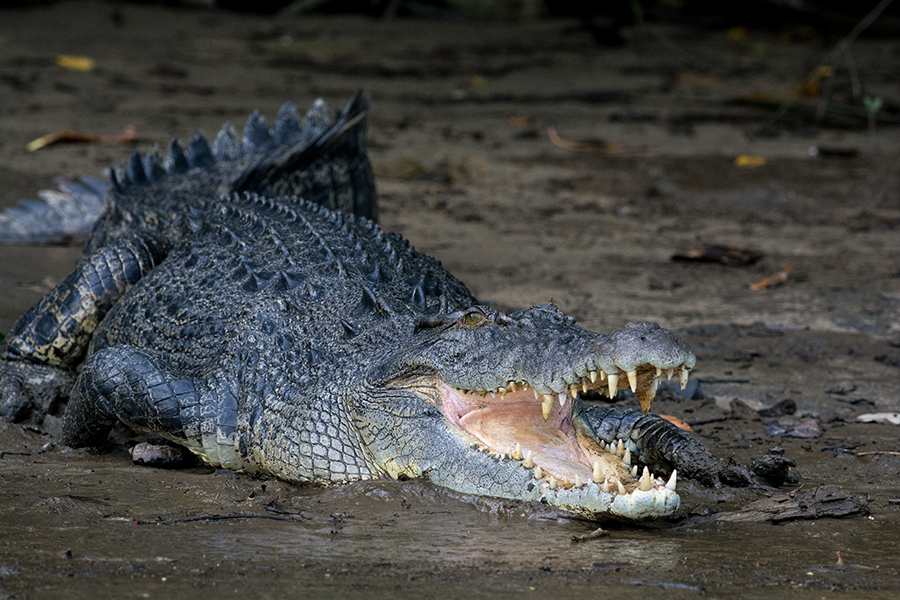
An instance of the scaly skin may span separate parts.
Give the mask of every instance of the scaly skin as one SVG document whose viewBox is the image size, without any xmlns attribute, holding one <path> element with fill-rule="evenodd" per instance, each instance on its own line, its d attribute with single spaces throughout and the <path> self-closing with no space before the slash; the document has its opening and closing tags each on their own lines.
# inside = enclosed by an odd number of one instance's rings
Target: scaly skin
<svg viewBox="0 0 900 600">
<path fill-rule="evenodd" d="M 590 518 L 648 519 L 672 514 L 679 506 L 674 468 L 694 469 L 712 456 L 686 434 L 667 425 L 631 427 L 624 444 L 605 435 L 621 415 L 604 416 L 583 404 L 579 391 L 632 389 L 647 412 L 663 373 L 686 380 L 695 356 L 680 338 L 654 324 L 634 323 L 609 336 L 584 330 L 550 304 L 507 315 L 483 306 L 434 259 L 416 252 L 401 237 L 384 232 L 368 218 L 375 210 L 369 166 L 363 151 L 365 103 L 357 97 L 335 124 L 315 124 L 313 136 L 279 113 L 274 134 L 249 124 L 242 147 L 225 127 L 211 150 L 196 138 L 186 157 L 177 146 L 163 159 L 136 156 L 108 190 L 113 205 L 101 219 L 74 273 L 21 318 L 0 351 L 0 410 L 14 418 L 39 418 L 47 403 L 40 377 L 26 377 L 35 370 L 70 378 L 80 368 L 64 418 L 65 442 L 78 446 L 102 444 L 116 420 L 183 445 L 214 466 L 271 474 L 288 481 L 332 484 L 376 477 L 420 477 L 459 492 L 547 503 Z M 309 194 L 315 203 L 286 196 L 266 198 L 252 191 Z M 664 480 L 637 466 L 646 464 L 668 477 Z"/>
</svg>

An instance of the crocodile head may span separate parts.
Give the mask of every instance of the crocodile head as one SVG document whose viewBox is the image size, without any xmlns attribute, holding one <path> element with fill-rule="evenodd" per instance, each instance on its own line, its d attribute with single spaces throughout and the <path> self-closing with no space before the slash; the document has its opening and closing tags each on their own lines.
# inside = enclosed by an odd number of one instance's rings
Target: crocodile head
<svg viewBox="0 0 900 600">
<path fill-rule="evenodd" d="M 615 517 L 636 520 L 671 515 L 680 506 L 673 475 L 667 482 L 646 471 L 635 473 L 631 453 L 600 441 L 585 418 L 579 393 L 593 389 L 615 394 L 617 389 L 631 389 L 638 395 L 644 412 L 648 412 L 662 374 L 680 377 L 683 384 L 695 362 L 694 354 L 679 337 L 653 323 L 632 323 L 608 337 L 585 330 L 551 305 L 543 305 L 509 315 L 481 306 L 418 321 L 410 341 L 390 354 L 368 382 L 368 400 L 356 407 L 364 412 L 362 434 L 375 460 L 393 477 L 422 477 L 463 493 L 543 502 L 591 518 Z"/>
</svg>

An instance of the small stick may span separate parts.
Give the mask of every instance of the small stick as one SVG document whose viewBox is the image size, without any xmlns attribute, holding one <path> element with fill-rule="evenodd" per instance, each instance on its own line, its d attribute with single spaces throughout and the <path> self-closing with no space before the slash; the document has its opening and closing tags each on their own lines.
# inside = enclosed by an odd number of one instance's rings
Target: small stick
<svg viewBox="0 0 900 600">
<path fill-rule="evenodd" d="M 749 285 L 750 289 L 755 291 L 786 282 L 793 270 L 792 266 L 786 266 L 783 270 L 768 277 L 762 280 Z"/>
<path fill-rule="evenodd" d="M 609 532 L 602 529 L 599 526 L 596 530 L 588 534 L 579 536 L 573 536 L 572 541 L 574 543 L 584 542 L 602 537 L 609 535 Z"/>
</svg>

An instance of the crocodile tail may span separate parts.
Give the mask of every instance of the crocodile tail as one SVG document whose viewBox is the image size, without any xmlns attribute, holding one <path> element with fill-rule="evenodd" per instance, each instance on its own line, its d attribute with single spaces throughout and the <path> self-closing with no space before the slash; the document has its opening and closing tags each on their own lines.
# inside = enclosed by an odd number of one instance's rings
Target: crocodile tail
<svg viewBox="0 0 900 600">
<path fill-rule="evenodd" d="M 266 130 L 264 119 L 261 125 L 251 117 L 244 132 L 244 143 L 246 151 L 257 152 L 262 148 L 265 152 L 239 175 L 232 185 L 231 192 L 251 192 L 269 196 L 298 196 L 325 207 L 350 213 L 377 221 L 377 208 L 373 173 L 365 150 L 366 121 L 370 103 L 369 95 L 359 91 L 331 124 L 322 101 L 315 102 L 307 114 L 304 126 L 300 127 L 295 110 L 286 104 L 279 112 L 272 131 Z"/>
<path fill-rule="evenodd" d="M 0 243 L 52 244 L 82 242 L 90 238 L 93 226 L 118 196 L 128 194 L 130 189 L 196 170 L 210 170 L 218 164 L 238 161 L 241 169 L 230 185 L 232 192 L 249 192 L 272 196 L 300 196 L 315 203 L 375 220 L 377 215 L 373 174 L 365 150 L 365 133 L 369 102 L 368 94 L 358 92 L 333 122 L 324 101 L 316 99 L 301 122 L 294 103 L 283 104 L 269 130 L 265 117 L 256 112 L 250 115 L 241 137 L 232 124 L 224 124 L 211 145 L 202 133 L 195 134 L 185 148 L 178 139 L 171 141 L 163 157 L 156 146 L 144 156 L 136 152 L 125 165 L 109 170 L 110 182 L 90 177 L 83 177 L 80 184 L 71 183 L 61 184 L 59 190 L 45 190 L 38 193 L 41 200 L 21 200 L 18 205 L 0 212 Z"/>
<path fill-rule="evenodd" d="M 58 190 L 42 190 L 37 194 L 42 201 L 30 200 L 20 200 L 17 205 L 0 212 L 0 243 L 9 244 L 59 244 L 83 242 L 89 237 L 94 224 L 107 207 L 106 187 L 108 183 L 102 179 L 91 177 L 82 177 L 79 183 L 61 183 Z"/>
</svg>

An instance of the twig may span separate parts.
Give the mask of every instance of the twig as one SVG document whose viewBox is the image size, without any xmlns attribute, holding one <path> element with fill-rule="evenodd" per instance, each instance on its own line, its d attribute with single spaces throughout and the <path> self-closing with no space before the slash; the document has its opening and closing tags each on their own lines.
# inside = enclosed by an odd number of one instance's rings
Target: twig
<svg viewBox="0 0 900 600">
<path fill-rule="evenodd" d="M 291 522 L 296 522 L 296 519 L 286 518 L 267 515 L 209 515 L 187 519 L 179 519 L 159 521 L 144 521 L 137 519 L 132 522 L 136 525 L 166 525 L 205 521 L 216 521 L 236 519 L 260 519 Z"/>
<path fill-rule="evenodd" d="M 595 531 L 585 535 L 573 536 L 572 543 L 576 543 L 583 542 L 595 539 L 609 535 L 609 532 L 602 529 L 598 527 Z"/>
<path fill-rule="evenodd" d="M 578 152 L 602 152 L 607 153 L 614 152 L 618 152 L 620 148 L 618 144 L 601 139 L 576 142 L 572 142 L 561 138 L 553 127 L 547 127 L 547 133 L 550 140 L 555 146 L 563 149 Z"/>
<path fill-rule="evenodd" d="M 750 284 L 749 288 L 754 291 L 762 289 L 786 282 L 793 270 L 792 266 L 787 266 L 781 271 L 769 276 L 762 280 Z"/>
<path fill-rule="evenodd" d="M 865 452 L 860 452 L 856 453 L 857 456 L 874 455 L 885 455 L 900 456 L 900 452 L 888 451 L 867 451 Z"/>
</svg>

